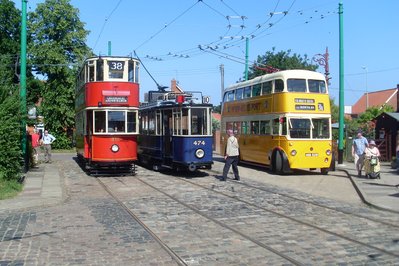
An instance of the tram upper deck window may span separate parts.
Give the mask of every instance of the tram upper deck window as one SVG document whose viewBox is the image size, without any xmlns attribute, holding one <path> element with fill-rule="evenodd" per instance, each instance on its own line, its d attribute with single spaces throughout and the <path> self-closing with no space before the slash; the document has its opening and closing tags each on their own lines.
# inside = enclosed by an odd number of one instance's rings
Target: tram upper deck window
<svg viewBox="0 0 399 266">
<path fill-rule="evenodd" d="M 304 79 L 288 79 L 287 82 L 287 90 L 290 92 L 306 92 L 306 80 Z"/>
<path fill-rule="evenodd" d="M 96 70 L 97 68 L 97 74 L 96 81 L 103 81 L 104 79 L 103 70 L 104 72 L 104 65 L 103 65 L 104 63 L 102 59 L 98 59 L 100 60 L 97 60 L 97 65 Z"/>
<path fill-rule="evenodd" d="M 326 93 L 326 85 L 324 81 L 322 80 L 308 80 L 309 92 L 316 93 Z"/>
<path fill-rule="evenodd" d="M 280 79 L 278 79 L 274 81 L 274 92 L 280 92 L 284 91 L 284 81 Z"/>
<path fill-rule="evenodd" d="M 124 67 L 124 63 L 126 62 L 118 61 L 108 61 L 108 66 L 109 70 L 108 77 L 110 79 L 123 79 Z"/>
<path fill-rule="evenodd" d="M 134 75 L 135 74 L 134 67 L 134 63 L 133 61 L 129 61 L 128 64 L 128 81 L 131 82 L 135 82 Z"/>
</svg>

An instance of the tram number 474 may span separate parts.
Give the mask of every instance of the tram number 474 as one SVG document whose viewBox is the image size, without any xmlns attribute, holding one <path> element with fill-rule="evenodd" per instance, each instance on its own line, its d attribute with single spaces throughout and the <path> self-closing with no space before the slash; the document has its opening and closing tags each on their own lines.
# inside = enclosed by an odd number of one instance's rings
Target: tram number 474
<svg viewBox="0 0 399 266">
<path fill-rule="evenodd" d="M 192 145 L 199 146 L 203 145 L 204 147 L 205 143 L 205 140 L 197 140 L 192 143 L 194 144 Z"/>
</svg>

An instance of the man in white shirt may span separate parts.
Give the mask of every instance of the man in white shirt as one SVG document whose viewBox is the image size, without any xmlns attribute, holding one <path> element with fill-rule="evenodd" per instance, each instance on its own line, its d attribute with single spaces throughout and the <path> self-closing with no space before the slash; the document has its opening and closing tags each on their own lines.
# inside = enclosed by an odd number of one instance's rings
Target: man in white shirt
<svg viewBox="0 0 399 266">
<path fill-rule="evenodd" d="M 229 137 L 227 140 L 226 150 L 224 158 L 226 159 L 225 165 L 223 170 L 223 174 L 222 181 L 226 181 L 228 172 L 230 168 L 231 165 L 232 167 L 235 178 L 235 180 L 239 181 L 240 179 L 237 164 L 238 166 L 239 156 L 239 146 L 238 141 L 234 134 L 233 130 L 227 130 L 227 135 L 228 133 Z"/>
<path fill-rule="evenodd" d="M 52 143 L 56 138 L 52 135 L 48 133 L 48 130 L 45 130 L 42 138 L 44 150 L 44 155 L 45 163 L 51 163 L 51 145 Z"/>
</svg>

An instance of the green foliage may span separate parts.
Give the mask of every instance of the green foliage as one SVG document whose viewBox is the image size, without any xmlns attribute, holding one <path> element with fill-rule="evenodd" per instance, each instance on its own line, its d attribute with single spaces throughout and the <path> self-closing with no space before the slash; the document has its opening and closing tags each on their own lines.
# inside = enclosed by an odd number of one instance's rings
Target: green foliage
<svg viewBox="0 0 399 266">
<path fill-rule="evenodd" d="M 285 51 L 275 52 L 275 47 L 273 47 L 271 51 L 267 51 L 265 55 L 257 57 L 256 64 L 250 67 L 248 73 L 248 78 L 251 79 L 265 74 L 266 72 L 258 68 L 257 66 L 262 67 L 268 66 L 282 70 L 295 69 L 315 70 L 319 67 L 308 62 L 311 61 L 307 57 L 307 55 L 302 56 L 295 53 L 291 55 L 291 50 Z"/>
<path fill-rule="evenodd" d="M 220 121 L 219 121 L 216 119 L 212 117 L 212 130 L 213 134 L 216 130 L 220 130 Z"/>
<path fill-rule="evenodd" d="M 46 78 L 46 82 L 38 86 L 41 93 L 36 93 L 36 96 L 40 94 L 43 98 L 43 102 L 40 110 L 45 120 L 45 127 L 58 139 L 54 143 L 54 148 L 69 148 L 71 145 L 71 138 L 69 134 L 74 126 L 74 118 L 75 80 L 77 69 L 77 64 L 83 60 L 85 56 L 89 54 L 90 50 L 85 43 L 88 32 L 84 29 L 84 25 L 79 18 L 79 11 L 70 4 L 70 0 L 46 0 L 44 3 L 38 4 L 36 11 L 30 14 L 29 28 L 32 35 L 32 41 L 29 48 L 31 56 L 31 63 L 35 66 L 34 70 Z M 33 101 L 35 96 L 32 96 Z"/>
<path fill-rule="evenodd" d="M 221 105 L 220 104 L 218 105 L 214 105 L 212 111 L 213 109 L 213 113 L 217 113 L 220 114 L 221 112 Z"/>
<path fill-rule="evenodd" d="M 19 178 L 19 174 L 21 169 L 21 157 L 22 153 L 21 151 L 20 130 L 19 95 L 16 87 L 0 85 L 0 136 L 2 136 L 0 139 L 0 179 L 9 180 Z"/>
<path fill-rule="evenodd" d="M 375 118 L 379 116 L 381 114 L 385 112 L 394 112 L 394 108 L 392 106 L 388 105 L 384 105 L 383 107 L 375 107 L 377 106 L 370 107 L 356 119 L 354 119 L 346 124 L 348 129 L 348 134 L 351 136 L 355 136 L 357 132 L 359 129 L 363 131 L 363 135 L 364 135 L 369 138 L 374 139 L 375 139 Z"/>
<path fill-rule="evenodd" d="M 21 155 L 20 118 L 19 93 L 17 83 L 18 79 L 15 74 L 19 51 L 20 21 L 20 13 L 12 1 L 6 0 L 0 0 L 0 91 L 0 179 L 0 183 L 5 184 L 11 183 L 18 179 L 22 164 Z M 0 192 L 7 190 L 8 185 L 0 185 Z"/>
</svg>

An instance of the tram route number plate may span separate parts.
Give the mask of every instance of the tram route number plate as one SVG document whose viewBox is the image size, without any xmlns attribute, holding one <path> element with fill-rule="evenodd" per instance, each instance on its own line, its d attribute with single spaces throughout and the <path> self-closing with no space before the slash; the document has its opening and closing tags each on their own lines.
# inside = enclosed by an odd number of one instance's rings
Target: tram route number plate
<svg viewBox="0 0 399 266">
<path fill-rule="evenodd" d="M 308 157 L 317 157 L 320 155 L 317 153 L 305 153 L 305 156 Z"/>
</svg>

